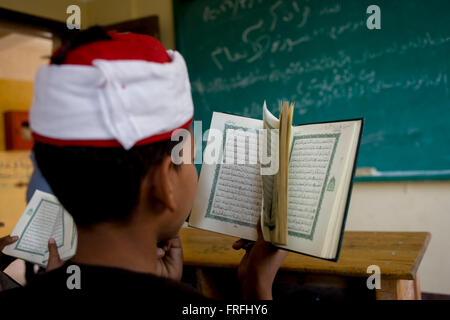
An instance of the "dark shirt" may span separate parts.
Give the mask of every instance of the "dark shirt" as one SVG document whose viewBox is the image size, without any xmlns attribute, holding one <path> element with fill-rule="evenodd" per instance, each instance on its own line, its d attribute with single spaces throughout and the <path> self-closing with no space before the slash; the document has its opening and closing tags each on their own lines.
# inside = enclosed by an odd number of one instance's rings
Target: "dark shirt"
<svg viewBox="0 0 450 320">
<path fill-rule="evenodd" d="M 24 287 L 7 290 L 0 293 L 0 305 L 8 305 L 1 303 L 6 301 L 39 302 L 46 304 L 57 303 L 59 307 L 68 307 L 75 312 L 74 307 L 90 305 L 105 310 L 109 313 L 115 310 L 122 311 L 129 309 L 136 311 L 145 309 L 147 312 L 153 308 L 173 306 L 168 312 L 177 314 L 181 307 L 190 302 L 205 302 L 206 298 L 191 287 L 183 283 L 165 278 L 158 277 L 152 274 L 135 272 L 118 268 L 76 264 L 69 261 L 60 268 L 40 275 Z M 77 282 L 74 277 L 77 272 L 68 269 L 72 264 L 79 267 L 80 289 L 73 288 Z"/>
</svg>

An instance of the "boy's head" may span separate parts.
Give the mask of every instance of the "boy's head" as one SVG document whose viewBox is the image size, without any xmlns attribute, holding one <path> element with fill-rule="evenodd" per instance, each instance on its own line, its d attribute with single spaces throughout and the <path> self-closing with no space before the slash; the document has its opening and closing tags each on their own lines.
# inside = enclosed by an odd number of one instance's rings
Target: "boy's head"
<svg viewBox="0 0 450 320">
<path fill-rule="evenodd" d="M 53 54 L 52 64 L 39 71 L 36 78 L 34 103 L 30 115 L 30 123 L 35 141 L 34 152 L 39 167 L 55 195 L 72 216 L 79 227 L 88 227 L 105 222 L 119 222 L 127 224 L 136 222 L 155 221 L 160 225 L 160 239 L 169 238 L 176 234 L 191 208 L 197 184 L 197 174 L 193 161 L 176 165 L 172 162 L 171 155 L 173 147 L 180 142 L 170 140 L 173 130 L 185 128 L 192 134 L 190 125 L 193 114 L 193 107 L 186 67 L 182 58 L 177 52 L 167 51 L 156 39 L 144 35 L 108 33 L 97 27 L 80 33 Z M 187 139 L 183 151 L 193 155 L 193 139 Z"/>
</svg>

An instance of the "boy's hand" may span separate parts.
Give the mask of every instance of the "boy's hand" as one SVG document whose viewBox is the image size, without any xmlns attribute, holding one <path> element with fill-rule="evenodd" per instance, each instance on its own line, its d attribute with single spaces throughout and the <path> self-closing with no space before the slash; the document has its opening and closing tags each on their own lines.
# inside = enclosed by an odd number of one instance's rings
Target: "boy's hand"
<svg viewBox="0 0 450 320">
<path fill-rule="evenodd" d="M 0 251 L 2 251 L 6 246 L 11 244 L 17 241 L 18 240 L 18 236 L 11 236 L 10 235 L 0 238 Z"/>
<path fill-rule="evenodd" d="M 233 245 L 234 249 L 238 250 L 242 248 L 246 250 L 246 253 L 242 259 L 238 269 L 238 276 L 242 284 L 243 292 L 243 298 L 247 299 L 272 300 L 272 285 L 278 270 L 288 253 L 287 251 L 274 247 L 271 243 L 264 241 L 259 221 L 257 226 L 258 234 L 258 238 L 256 242 L 241 239 L 236 241 Z"/>
<path fill-rule="evenodd" d="M 181 280 L 182 275 L 183 263 L 183 254 L 182 249 L 181 242 L 178 236 L 174 238 L 160 243 L 159 242 L 157 249 L 157 275 L 163 277 L 169 278 L 175 280 Z"/>
<path fill-rule="evenodd" d="M 64 264 L 64 261 L 60 258 L 56 242 L 53 238 L 50 238 L 48 243 L 49 255 L 48 263 L 46 269 L 46 271 L 50 271 L 56 269 L 60 267 Z"/>
<path fill-rule="evenodd" d="M 5 270 L 8 265 L 16 259 L 16 258 L 11 257 L 7 256 L 4 256 L 1 251 L 8 245 L 12 244 L 18 240 L 18 236 L 8 236 L 10 235 L 0 238 L 0 270 Z"/>
</svg>

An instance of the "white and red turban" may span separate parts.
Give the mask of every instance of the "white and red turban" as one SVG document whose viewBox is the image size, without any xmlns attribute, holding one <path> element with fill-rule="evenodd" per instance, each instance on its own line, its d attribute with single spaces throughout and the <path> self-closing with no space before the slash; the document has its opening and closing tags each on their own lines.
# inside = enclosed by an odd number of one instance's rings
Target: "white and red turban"
<svg viewBox="0 0 450 320">
<path fill-rule="evenodd" d="M 108 32 L 112 39 L 99 41 L 83 45 L 69 52 L 62 65 L 47 65 L 40 68 L 36 76 L 34 87 L 34 98 L 30 114 L 30 125 L 35 141 L 60 146 L 122 147 L 126 149 L 136 146 L 169 139 L 174 130 L 187 127 L 191 124 L 193 116 L 193 103 L 187 69 L 184 59 L 177 51 L 165 50 L 161 43 L 153 37 L 129 33 Z"/>
</svg>

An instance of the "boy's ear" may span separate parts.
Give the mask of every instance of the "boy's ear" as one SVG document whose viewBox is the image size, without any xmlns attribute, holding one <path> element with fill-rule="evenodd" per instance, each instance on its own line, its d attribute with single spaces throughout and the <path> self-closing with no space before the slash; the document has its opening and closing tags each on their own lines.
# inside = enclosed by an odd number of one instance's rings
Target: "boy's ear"
<svg viewBox="0 0 450 320">
<path fill-rule="evenodd" d="M 175 169 L 170 156 L 166 156 L 158 166 L 156 166 L 151 178 L 153 180 L 152 185 L 153 197 L 163 204 L 170 210 L 174 211 L 178 208 L 175 200 L 174 186 L 175 188 L 175 181 L 173 180 L 175 176 Z"/>
</svg>

